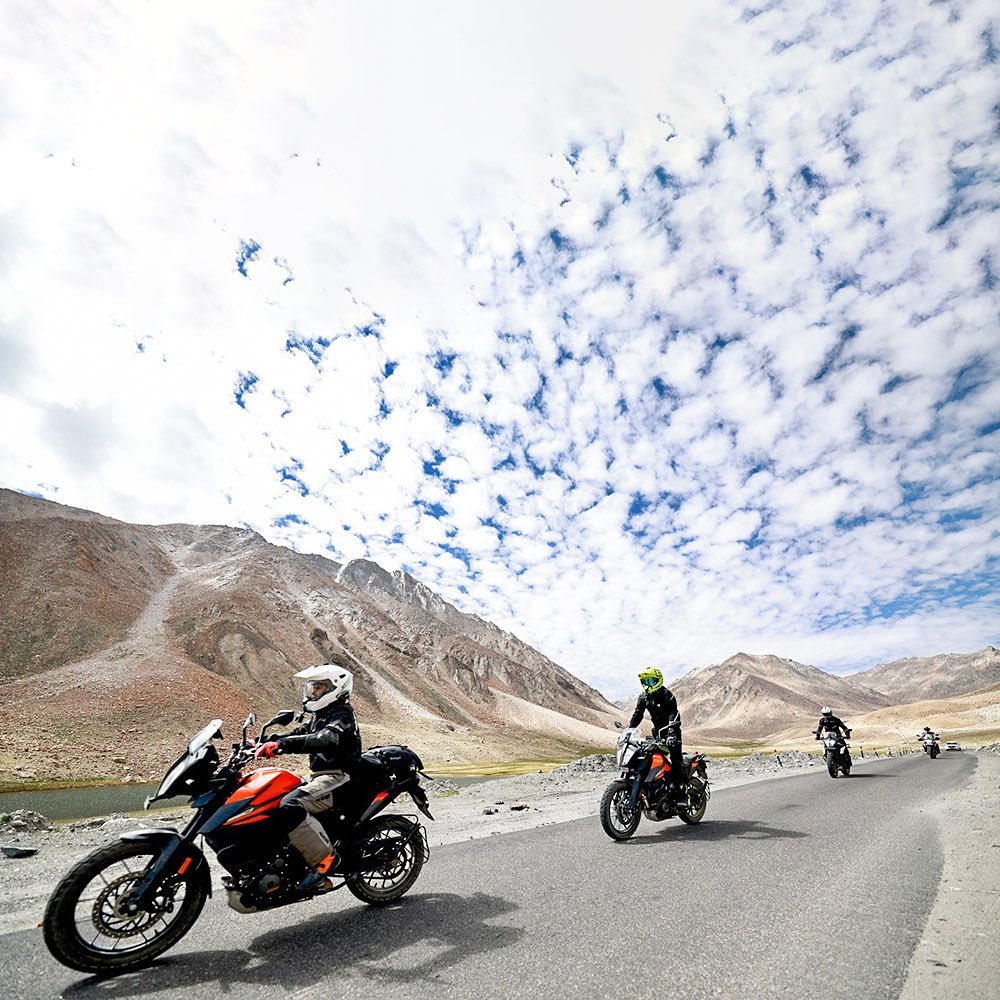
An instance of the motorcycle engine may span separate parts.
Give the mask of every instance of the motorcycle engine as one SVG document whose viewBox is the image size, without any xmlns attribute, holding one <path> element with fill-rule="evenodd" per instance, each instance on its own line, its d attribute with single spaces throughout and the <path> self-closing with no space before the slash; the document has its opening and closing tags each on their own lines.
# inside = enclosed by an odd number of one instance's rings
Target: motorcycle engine
<svg viewBox="0 0 1000 1000">
<path fill-rule="evenodd" d="M 285 883 L 283 876 L 286 865 L 286 860 L 280 856 L 271 861 L 261 873 L 256 885 L 256 891 L 261 895 L 267 895 L 282 889 Z"/>
<path fill-rule="evenodd" d="M 280 877 L 275 873 L 271 872 L 263 876 L 257 883 L 257 892 L 261 895 L 266 895 L 277 891 L 282 887 L 283 883 Z"/>
</svg>

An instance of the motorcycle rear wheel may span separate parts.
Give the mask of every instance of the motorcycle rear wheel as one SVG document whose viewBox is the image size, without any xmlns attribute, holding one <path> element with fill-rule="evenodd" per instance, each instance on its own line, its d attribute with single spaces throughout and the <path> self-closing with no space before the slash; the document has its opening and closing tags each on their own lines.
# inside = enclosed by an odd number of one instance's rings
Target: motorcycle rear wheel
<svg viewBox="0 0 1000 1000">
<path fill-rule="evenodd" d="M 86 973 L 117 973 L 144 966 L 177 943 L 191 928 L 200 914 L 208 894 L 208 878 L 203 865 L 192 865 L 189 873 L 167 886 L 173 910 L 157 913 L 141 912 L 134 915 L 120 915 L 119 905 L 147 867 L 159 854 L 159 846 L 138 842 L 118 841 L 94 851 L 72 868 L 55 889 L 48 903 L 43 921 L 43 936 L 50 953 L 65 966 Z"/>
<path fill-rule="evenodd" d="M 629 809 L 629 800 L 631 793 L 630 783 L 624 780 L 618 780 L 611 783 L 602 795 L 600 806 L 600 815 L 602 827 L 607 835 L 617 841 L 625 841 L 633 835 L 638 827 L 641 817 L 641 811 L 637 803 L 634 809 Z"/>
<path fill-rule="evenodd" d="M 707 798 L 703 790 L 699 790 L 691 796 L 692 800 L 692 807 L 684 806 L 678 807 L 678 816 L 685 823 L 689 825 L 694 825 L 700 822 L 705 814 L 707 806 Z"/>
<path fill-rule="evenodd" d="M 403 896 L 417 880 L 424 862 L 424 846 L 422 840 L 416 838 L 410 840 L 402 849 L 397 861 L 390 868 L 369 872 L 356 872 L 346 877 L 345 881 L 350 892 L 357 898 L 371 905 L 385 905 Z M 396 835 L 403 836 L 410 832 L 412 823 L 403 817 L 387 816 L 369 838 L 369 842 L 392 839 Z"/>
</svg>

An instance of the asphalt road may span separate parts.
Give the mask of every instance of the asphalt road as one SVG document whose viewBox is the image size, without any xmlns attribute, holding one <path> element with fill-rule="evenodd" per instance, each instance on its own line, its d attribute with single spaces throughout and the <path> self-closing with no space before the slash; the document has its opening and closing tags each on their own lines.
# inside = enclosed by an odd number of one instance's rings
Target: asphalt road
<svg viewBox="0 0 1000 1000">
<path fill-rule="evenodd" d="M 623 845 L 609 841 L 594 818 L 438 848 L 411 893 L 391 909 L 370 909 L 345 892 L 264 915 L 237 915 L 215 896 L 186 940 L 153 967 L 114 979 L 82 978 L 54 963 L 35 930 L 0 937 L 0 997 L 11 998 L 219 997 L 262 998 L 521 998 L 606 997 L 708 1000 L 712 998 L 890 1000 L 897 995 L 940 880 L 942 855 L 936 822 L 925 808 L 933 797 L 964 783 L 976 764 L 972 754 L 946 754 L 933 763 L 922 755 L 867 764 L 845 780 L 818 772 L 723 790 L 713 795 L 705 820 L 698 827 L 643 821 L 635 838 Z"/>
</svg>

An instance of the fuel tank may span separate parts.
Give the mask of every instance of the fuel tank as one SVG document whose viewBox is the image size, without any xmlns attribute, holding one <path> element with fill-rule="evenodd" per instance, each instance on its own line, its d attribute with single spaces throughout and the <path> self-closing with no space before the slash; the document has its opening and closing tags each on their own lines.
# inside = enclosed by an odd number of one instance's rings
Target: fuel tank
<svg viewBox="0 0 1000 1000">
<path fill-rule="evenodd" d="M 267 767 L 256 770 L 242 778 L 237 788 L 224 804 L 223 809 L 235 811 L 233 815 L 221 825 L 227 827 L 245 826 L 267 820 L 278 807 L 282 798 L 302 783 L 302 778 L 282 768 Z"/>
</svg>

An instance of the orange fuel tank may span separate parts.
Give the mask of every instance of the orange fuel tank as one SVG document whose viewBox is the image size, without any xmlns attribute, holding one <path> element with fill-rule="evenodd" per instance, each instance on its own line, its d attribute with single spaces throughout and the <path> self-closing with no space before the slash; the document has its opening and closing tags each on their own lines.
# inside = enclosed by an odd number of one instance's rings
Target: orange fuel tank
<svg viewBox="0 0 1000 1000">
<path fill-rule="evenodd" d="M 226 804 L 248 803 L 248 807 L 222 825 L 229 827 L 246 825 L 271 818 L 282 798 L 302 783 L 302 778 L 282 768 L 261 768 L 244 777 L 234 792 L 227 800 Z"/>
</svg>

